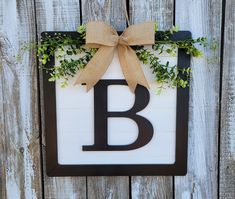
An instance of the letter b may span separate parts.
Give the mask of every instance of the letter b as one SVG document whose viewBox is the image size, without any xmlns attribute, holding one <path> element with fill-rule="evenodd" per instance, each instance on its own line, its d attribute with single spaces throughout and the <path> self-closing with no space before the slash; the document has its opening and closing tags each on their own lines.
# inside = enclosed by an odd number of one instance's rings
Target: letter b
<svg viewBox="0 0 235 199">
<path fill-rule="evenodd" d="M 101 80 L 94 86 L 94 145 L 83 146 L 83 151 L 116 151 L 131 150 L 136 149 L 142 147 L 148 143 L 152 139 L 153 135 L 153 127 L 151 123 L 147 119 L 142 116 L 135 114 L 144 109 L 148 105 L 150 97 L 148 90 L 144 87 L 138 85 L 135 91 L 135 100 L 134 104 L 132 108 L 126 111 L 120 112 L 110 112 L 107 110 L 108 104 L 107 99 L 108 93 L 107 89 L 109 85 L 127 85 L 126 80 Z M 135 121 L 138 127 L 138 136 L 136 140 L 132 143 L 127 145 L 108 145 L 108 132 L 107 128 L 108 124 L 108 117 L 124 117 L 129 118 Z"/>
</svg>

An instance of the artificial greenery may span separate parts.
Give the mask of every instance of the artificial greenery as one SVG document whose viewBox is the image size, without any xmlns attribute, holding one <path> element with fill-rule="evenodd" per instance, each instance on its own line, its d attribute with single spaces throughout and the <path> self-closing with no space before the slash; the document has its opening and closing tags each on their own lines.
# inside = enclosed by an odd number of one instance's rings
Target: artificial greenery
<svg viewBox="0 0 235 199">
<path fill-rule="evenodd" d="M 65 33 L 64 34 L 58 33 L 54 33 L 54 36 L 50 36 L 50 34 L 46 34 L 38 47 L 37 54 L 39 58 L 40 66 L 50 74 L 49 81 L 55 81 L 59 79 L 63 79 L 61 86 L 66 86 L 69 78 L 75 76 L 78 70 L 84 68 L 96 52 L 98 49 L 87 49 L 83 47 L 85 43 L 86 26 L 82 25 L 77 28 L 78 35 L 75 38 L 70 36 Z M 161 63 L 158 57 L 148 49 L 143 46 L 133 46 L 132 48 L 135 50 L 138 57 L 141 62 L 146 65 L 149 65 L 155 78 L 157 83 L 162 87 L 166 85 L 172 87 L 176 87 L 176 86 L 184 88 L 188 86 L 191 73 L 190 67 L 183 69 L 175 65 L 171 66 L 169 62 Z M 175 41 L 172 38 L 174 33 L 178 32 L 178 27 L 174 27 L 166 31 L 157 32 L 155 39 L 155 43 L 151 48 L 159 54 L 164 53 L 164 52 L 174 56 L 177 48 L 185 49 L 186 53 L 194 57 L 198 57 L 202 56 L 202 52 L 195 45 L 207 46 L 207 42 L 206 38 L 202 37 L 195 39 L 190 39 Z M 59 64 L 52 68 L 46 68 L 47 64 L 55 55 L 56 51 L 60 51 L 56 57 L 60 59 Z M 72 55 L 80 55 L 80 57 L 75 59 L 71 58 Z M 157 24 L 155 27 L 155 31 L 157 31 Z"/>
</svg>

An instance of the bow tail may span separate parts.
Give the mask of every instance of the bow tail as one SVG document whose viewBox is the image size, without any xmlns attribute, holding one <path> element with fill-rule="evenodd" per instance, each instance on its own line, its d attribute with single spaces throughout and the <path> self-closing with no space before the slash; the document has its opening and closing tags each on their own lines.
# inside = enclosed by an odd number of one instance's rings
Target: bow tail
<svg viewBox="0 0 235 199">
<path fill-rule="evenodd" d="M 138 58 L 134 50 L 129 46 L 119 45 L 118 48 L 118 52 L 120 64 L 124 75 L 129 87 L 130 88 L 132 92 L 134 92 L 137 85 L 139 84 L 147 88 L 149 88 L 149 86 L 144 74 Z"/>
<path fill-rule="evenodd" d="M 97 51 L 93 57 L 89 62 L 84 69 L 81 70 L 75 84 L 81 84 L 85 83 L 88 91 L 98 82 L 106 71 L 112 60 L 113 59 L 115 47 L 103 46 L 101 46 L 98 51 Z"/>
</svg>

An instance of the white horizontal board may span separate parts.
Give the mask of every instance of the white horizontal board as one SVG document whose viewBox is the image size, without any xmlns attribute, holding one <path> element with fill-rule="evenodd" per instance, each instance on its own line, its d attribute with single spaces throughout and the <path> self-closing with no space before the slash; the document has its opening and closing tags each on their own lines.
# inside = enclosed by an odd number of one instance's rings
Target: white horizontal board
<svg viewBox="0 0 235 199">
<path fill-rule="evenodd" d="M 150 86 L 150 101 L 146 108 L 141 111 L 137 114 L 142 116 L 149 120 L 153 126 L 154 132 L 153 137 L 149 143 L 142 147 L 137 149 L 125 151 L 83 151 L 81 146 L 94 144 L 94 88 L 87 92 L 85 86 L 78 85 L 74 86 L 74 83 L 77 77 L 71 78 L 69 84 L 66 88 L 61 88 L 60 81 L 56 81 L 56 96 L 57 118 L 58 154 L 58 163 L 64 165 L 72 165 L 76 164 L 80 165 L 89 164 L 173 164 L 175 161 L 175 148 L 176 126 L 176 89 L 168 88 L 162 90 L 161 94 L 157 96 L 157 90 L 159 85 L 155 82 L 154 77 L 149 66 L 142 65 L 143 70 Z M 134 142 L 138 136 L 138 127 L 134 120 L 129 118 L 119 117 L 114 118 L 108 117 L 108 145 L 121 145 L 130 144 Z M 134 103 L 135 96 L 126 85 L 110 85 L 108 88 L 108 111 L 125 111 L 130 109 Z M 112 62 L 102 79 L 124 79 L 119 62 L 117 52 L 116 52 Z M 168 55 L 157 55 L 162 62 L 170 61 L 170 65 L 177 65 L 177 57 L 171 57 Z M 57 65 L 59 60 L 55 60 Z"/>
</svg>

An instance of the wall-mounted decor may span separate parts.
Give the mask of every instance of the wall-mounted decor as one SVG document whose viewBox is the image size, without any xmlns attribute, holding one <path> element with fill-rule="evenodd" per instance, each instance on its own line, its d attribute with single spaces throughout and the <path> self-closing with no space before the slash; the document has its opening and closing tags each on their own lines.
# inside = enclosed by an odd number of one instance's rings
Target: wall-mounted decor
<svg viewBox="0 0 235 199">
<path fill-rule="evenodd" d="M 1 16 L 0 25 L 0 114 L 0 166 L 1 180 L 0 198 L 72 198 L 77 197 L 90 199 L 97 198 L 178 198 L 202 196 L 200 198 L 235 198 L 234 180 L 235 176 L 235 149 L 233 143 L 235 135 L 234 127 L 235 115 L 235 80 L 235 59 L 231 55 L 235 54 L 235 1 L 204 0 L 194 0 L 165 1 L 160 4 L 156 1 L 151 0 L 141 1 L 125 1 L 127 10 L 121 1 L 73 1 L 69 0 L 57 1 L 38 0 L 34 1 L 4 1 L 0 3 Z M 86 88 L 80 84 L 74 85 L 78 78 L 81 69 L 86 66 L 98 49 L 81 49 L 80 43 L 84 45 L 86 33 L 81 27 L 77 29 L 80 23 L 86 23 L 90 20 L 102 20 L 112 25 L 116 30 L 124 31 L 128 25 L 128 19 L 124 18 L 127 13 L 130 17 L 129 21 L 133 24 L 151 19 L 158 20 L 159 28 L 155 34 L 156 40 L 153 46 L 143 45 L 144 50 L 139 46 L 131 46 L 140 61 L 145 76 L 149 85 L 155 80 L 156 88 L 154 92 L 159 98 L 163 97 L 171 86 L 167 81 L 174 77 L 176 71 L 170 72 L 163 70 L 169 60 L 169 69 L 177 63 L 176 55 L 169 50 L 174 45 L 185 50 L 191 57 L 190 67 L 192 71 L 189 90 L 188 145 L 187 175 L 182 177 L 130 176 L 116 176 L 100 177 L 94 176 L 51 177 L 46 175 L 46 134 L 44 126 L 44 115 L 43 79 L 42 72 L 48 72 L 46 81 L 57 84 L 58 88 L 64 91 L 70 88 Z M 161 36 L 167 34 L 172 36 L 170 29 L 171 24 L 179 25 L 178 31 L 187 30 L 191 31 L 193 41 L 202 36 L 207 37 L 209 44 L 205 47 L 194 43 L 196 48 L 203 52 L 204 56 L 195 59 L 195 53 L 186 49 L 191 40 L 181 40 L 185 45 L 179 46 L 180 42 L 165 40 Z M 108 129 L 108 138 L 111 145 L 117 144 L 121 145 L 133 143 L 135 139 L 130 137 L 124 142 L 114 140 L 112 131 Z M 45 34 L 42 41 L 41 36 L 42 31 L 62 31 L 56 35 L 48 33 L 49 40 Z M 56 61 L 56 67 L 46 69 L 53 56 Z M 121 119 L 138 126 L 133 119 L 122 117 Z M 70 38 L 69 34 L 63 34 L 63 31 L 72 31 L 75 36 Z M 112 121 L 119 118 L 110 117 L 108 123 L 112 127 Z M 146 116 L 141 114 L 148 108 L 149 103 L 144 110 L 138 113 L 150 121 Z M 73 43 L 76 55 L 69 47 Z M 161 54 L 159 45 L 165 47 Z M 119 63 L 118 52 L 114 58 Z M 38 60 L 34 56 L 38 48 Z M 112 94 L 109 85 L 108 96 Z M 115 106 L 111 111 L 119 110 Z M 150 62 L 150 58 L 154 60 L 159 62 Z M 134 103 L 125 108 L 130 109 Z M 94 85 L 89 92 L 93 92 Z M 151 77 L 147 75 L 146 70 Z M 57 132 L 59 136 L 59 127 Z"/>
<path fill-rule="evenodd" d="M 86 85 L 74 85 L 78 76 L 76 75 L 68 80 L 66 87 L 61 86 L 62 81 L 58 80 L 55 82 L 48 81 L 50 75 L 47 70 L 44 70 L 44 80 L 43 84 L 44 94 L 44 102 L 45 116 L 47 173 L 51 176 L 96 175 L 184 175 L 187 170 L 187 141 L 188 119 L 188 101 L 189 91 L 188 87 L 184 88 L 176 87 L 167 87 L 163 89 L 158 94 L 159 86 L 155 80 L 150 67 L 143 65 L 141 66 L 148 81 L 149 89 L 138 84 L 133 94 L 129 88 L 123 75 L 120 65 L 117 52 L 115 52 L 111 64 L 105 73 L 95 86 L 87 92 Z M 185 50 L 179 48 L 175 51 L 175 55 L 164 53 L 154 52 L 150 46 L 144 46 L 163 62 L 167 62 L 180 68 L 188 68 L 190 64 L 190 55 L 186 54 Z M 45 66 L 48 69 L 53 68 L 60 64 L 63 56 L 69 56 L 62 53 L 61 50 L 56 50 L 55 54 Z M 44 32 L 42 35 L 42 40 L 48 37 L 52 38 L 61 35 L 66 35 L 72 38 L 78 37 L 78 33 L 74 32 Z M 171 36 L 172 41 L 178 41 L 188 39 L 192 36 L 188 31 L 179 31 Z M 70 55 L 70 59 L 75 59 L 82 55 Z M 65 47 L 62 51 L 70 51 L 69 47 Z"/>
</svg>

